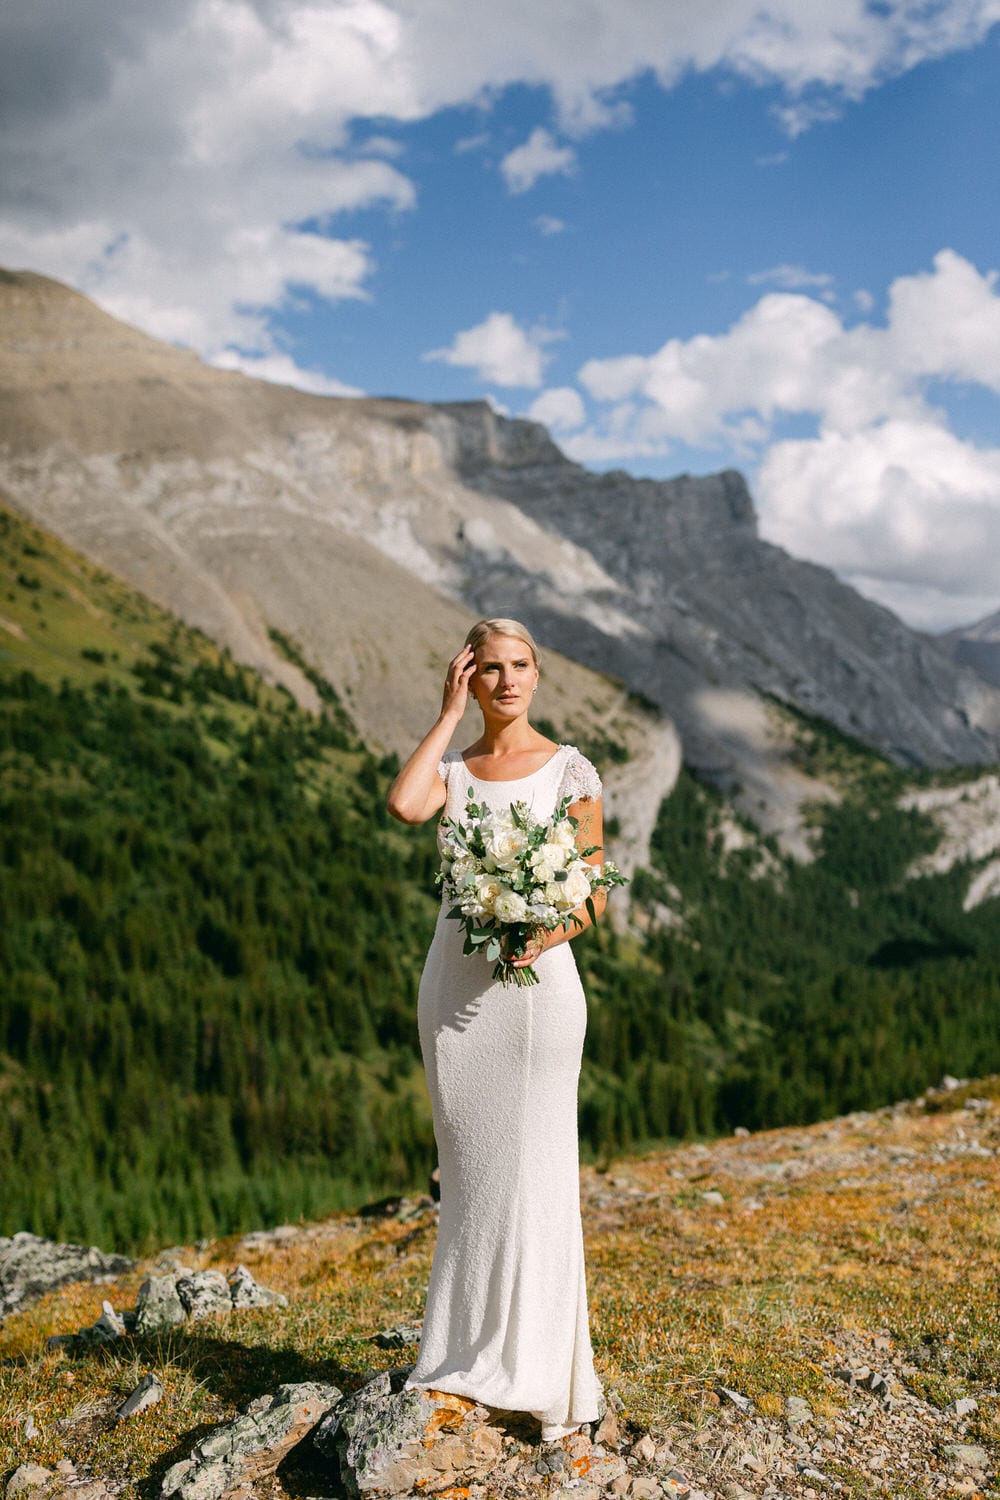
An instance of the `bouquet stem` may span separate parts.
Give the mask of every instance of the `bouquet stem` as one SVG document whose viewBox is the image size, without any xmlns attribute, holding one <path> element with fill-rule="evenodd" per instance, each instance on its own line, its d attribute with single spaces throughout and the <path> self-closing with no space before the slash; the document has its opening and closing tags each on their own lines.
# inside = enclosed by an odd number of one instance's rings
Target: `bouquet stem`
<svg viewBox="0 0 1000 1500">
<path fill-rule="evenodd" d="M 519 966 L 506 959 L 500 959 L 495 964 L 492 977 L 495 981 L 499 981 L 506 985 L 513 983 L 519 987 L 530 987 L 538 984 L 539 980 L 536 971 L 531 965 Z"/>
</svg>

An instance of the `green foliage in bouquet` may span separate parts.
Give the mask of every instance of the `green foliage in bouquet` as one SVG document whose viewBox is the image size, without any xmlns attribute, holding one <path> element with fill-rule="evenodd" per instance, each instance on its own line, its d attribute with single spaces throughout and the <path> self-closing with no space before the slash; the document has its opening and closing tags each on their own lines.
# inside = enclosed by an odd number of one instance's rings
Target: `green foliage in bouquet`
<svg viewBox="0 0 1000 1500">
<path fill-rule="evenodd" d="M 586 863 L 602 846 L 577 847 L 578 820 L 568 813 L 571 797 L 564 797 L 548 821 L 536 820 L 523 802 L 513 802 L 507 810 L 496 811 L 476 802 L 473 788 L 468 789 L 464 821 L 443 819 L 438 836 L 442 862 L 437 878 L 447 897 L 456 901 L 447 914 L 465 927 L 464 955 L 481 953 L 494 964 L 493 980 L 526 987 L 539 983 L 533 965 L 518 965 L 513 960 L 526 954 L 529 941 L 540 932 L 586 926 L 578 912 L 582 906 L 596 923 L 593 893 L 627 883 L 612 861 L 600 866 Z"/>
</svg>

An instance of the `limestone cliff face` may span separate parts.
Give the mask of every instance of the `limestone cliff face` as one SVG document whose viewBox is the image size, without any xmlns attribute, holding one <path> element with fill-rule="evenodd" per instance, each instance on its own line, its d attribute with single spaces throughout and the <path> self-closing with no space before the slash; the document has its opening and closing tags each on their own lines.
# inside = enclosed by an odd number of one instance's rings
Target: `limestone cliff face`
<svg viewBox="0 0 1000 1500">
<path fill-rule="evenodd" d="M 655 806 L 676 772 L 676 724 L 687 760 L 732 788 L 748 812 L 796 846 L 800 803 L 823 790 L 789 766 L 786 703 L 820 716 L 904 762 L 937 764 L 1000 761 L 1000 691 L 953 661 L 947 650 L 818 569 L 760 540 L 746 483 L 737 472 L 660 482 L 591 472 L 567 460 L 539 424 L 499 417 L 487 404 L 324 399 L 207 368 L 192 356 L 125 327 L 64 286 L 23 272 L 0 275 L 0 489 L 18 507 L 305 697 L 308 685 L 277 655 L 266 633 L 270 624 L 296 637 L 316 665 L 340 688 L 366 736 L 405 752 L 436 712 L 442 666 L 458 645 L 473 613 L 519 615 L 556 651 L 538 704 L 562 722 L 603 720 L 632 741 L 636 762 L 660 768 L 644 799 Z M 666 720 L 641 726 L 622 689 L 654 703 Z"/>
<path fill-rule="evenodd" d="M 988 682 L 1000 687 L 1000 610 L 973 625 L 949 631 L 940 638 L 956 661 L 972 669 Z"/>
</svg>

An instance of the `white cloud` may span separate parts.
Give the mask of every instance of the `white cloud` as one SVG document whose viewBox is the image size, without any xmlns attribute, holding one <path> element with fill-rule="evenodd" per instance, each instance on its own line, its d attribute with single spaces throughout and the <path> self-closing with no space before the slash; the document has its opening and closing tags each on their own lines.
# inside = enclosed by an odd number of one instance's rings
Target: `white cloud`
<svg viewBox="0 0 1000 1500">
<path fill-rule="evenodd" d="M 253 378 L 291 387 L 313 394 L 340 397 L 361 397 L 364 392 L 316 370 L 302 369 L 288 354 L 246 355 L 228 348 L 213 361 L 216 367 L 226 370 L 239 371 Z"/>
<path fill-rule="evenodd" d="M 874 597 L 911 601 L 918 623 L 947 625 L 985 612 L 1000 593 L 1000 448 L 979 447 L 956 436 L 936 403 L 948 382 L 974 384 L 1000 396 L 1000 296 L 997 273 L 984 274 L 954 251 L 942 250 L 929 271 L 898 278 L 890 287 L 886 323 L 848 326 L 824 303 L 802 294 L 769 292 L 723 333 L 669 341 L 651 356 L 630 354 L 586 363 L 579 373 L 580 384 L 601 407 L 595 422 L 565 445 L 574 458 L 606 461 L 664 453 L 671 441 L 724 449 L 727 458 L 761 460 L 756 482 L 762 533 L 797 554 L 833 567 Z M 815 435 L 781 440 L 778 424 L 786 417 L 815 421 Z"/>
<path fill-rule="evenodd" d="M 533 388 L 541 385 L 545 366 L 549 358 L 544 351 L 544 345 L 562 335 L 543 328 L 523 329 L 510 314 L 493 311 L 481 324 L 457 333 L 450 347 L 429 351 L 422 358 L 474 370 L 480 380 L 503 386 Z"/>
<path fill-rule="evenodd" d="M 927 421 L 892 420 L 850 433 L 823 432 L 813 439 L 781 442 L 771 448 L 761 466 L 756 483 L 764 535 L 800 555 L 820 561 L 852 579 L 861 590 L 895 607 L 904 602 L 919 609 L 924 628 L 941 628 L 974 618 L 1000 601 L 1000 448 L 978 449 L 954 436 L 943 424 Z"/>
<path fill-rule="evenodd" d="M 758 285 L 769 284 L 784 290 L 801 290 L 813 287 L 824 290 L 833 287 L 834 278 L 830 273 L 820 272 L 811 272 L 803 266 L 785 263 L 747 275 L 746 280 L 748 285 Z"/>
<path fill-rule="evenodd" d="M 394 149 L 382 135 L 359 160 L 355 122 L 406 125 L 454 105 L 487 108 L 504 88 L 517 83 L 549 90 L 559 130 L 570 135 L 625 125 L 630 117 L 622 88 L 649 71 L 667 88 L 688 70 L 722 69 L 784 91 L 789 130 L 931 57 L 979 42 L 1000 15 L 1000 0 L 930 0 L 871 7 L 863 0 L 732 0 L 658 7 L 644 0 L 593 0 L 583 25 L 578 0 L 525 7 L 522 0 L 494 0 L 468 25 L 468 6 L 453 0 L 243 0 L 12 0 L 0 8 L 0 93 L 5 117 L 0 149 L 0 252 L 5 260 L 61 276 L 159 334 L 171 329 L 210 357 L 229 344 L 272 354 L 267 316 L 302 288 L 327 299 L 362 295 L 372 269 L 370 251 L 352 239 L 323 255 L 297 232 L 306 223 L 332 239 L 339 212 L 375 206 L 404 211 L 415 205 L 415 186 L 386 158 Z M 523 192 L 544 172 L 569 170 L 575 153 L 541 129 L 504 161 L 512 189 Z"/>
<path fill-rule="evenodd" d="M 558 146 L 548 131 L 540 127 L 534 130 L 525 143 L 509 152 L 501 161 L 500 168 L 511 193 L 520 194 L 529 190 L 543 176 L 556 174 L 567 175 L 572 173 L 576 166 L 576 153 L 572 148 Z"/>
<path fill-rule="evenodd" d="M 548 214 L 540 214 L 533 220 L 533 224 L 543 236 L 550 237 L 565 232 L 567 225 L 563 220 Z"/>
<path fill-rule="evenodd" d="M 556 431 L 570 431 L 582 427 L 586 419 L 586 409 L 582 398 L 577 390 L 571 387 L 555 387 L 544 391 L 534 400 L 527 413 L 528 417 Z"/>
</svg>

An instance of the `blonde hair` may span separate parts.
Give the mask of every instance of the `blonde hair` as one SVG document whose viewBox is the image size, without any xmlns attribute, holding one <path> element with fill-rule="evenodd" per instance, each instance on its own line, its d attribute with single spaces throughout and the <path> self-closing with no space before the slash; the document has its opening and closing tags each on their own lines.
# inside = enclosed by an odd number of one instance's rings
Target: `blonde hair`
<svg viewBox="0 0 1000 1500">
<path fill-rule="evenodd" d="M 530 632 L 520 621 L 507 618 L 493 618 L 478 621 L 468 632 L 464 644 L 472 647 L 475 652 L 492 636 L 504 636 L 516 638 L 526 644 L 530 650 L 536 669 L 540 665 L 538 648 Z"/>
</svg>

